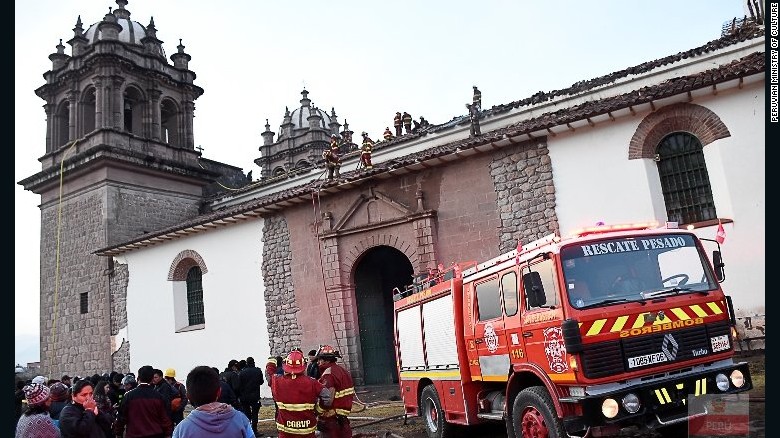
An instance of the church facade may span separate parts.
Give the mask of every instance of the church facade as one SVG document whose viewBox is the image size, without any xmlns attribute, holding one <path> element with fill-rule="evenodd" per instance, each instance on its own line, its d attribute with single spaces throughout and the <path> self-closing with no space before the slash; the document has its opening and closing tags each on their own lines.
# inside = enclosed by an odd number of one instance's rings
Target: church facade
<svg viewBox="0 0 780 438">
<path fill-rule="evenodd" d="M 129 19 L 126 0 L 117 0 L 119 8 L 85 31 L 75 29 L 71 57 L 59 47 L 39 94 L 45 100 L 49 130 L 42 171 L 19 183 L 42 196 L 41 271 L 41 363 L 46 373 L 128 371 L 148 363 L 184 370 L 203 364 L 224 368 L 229 359 L 252 356 L 259 361 L 300 346 L 305 352 L 327 342 L 339 350 L 358 384 L 390 383 L 396 379 L 393 347 L 392 291 L 440 264 L 485 260 L 543 236 L 601 222 L 676 222 L 711 240 L 719 223 L 728 235 L 722 249 L 728 275 L 723 287 L 733 298 L 742 339 L 764 334 L 765 69 L 763 25 L 749 22 L 700 47 L 548 92 L 478 110 L 478 116 L 459 115 L 374 145 L 373 168 L 360 168 L 355 148 L 344 149 L 340 179 L 325 180 L 320 156 L 332 134 L 351 135 L 347 123 L 340 125 L 335 112 L 313 107 L 305 89 L 298 109 L 285 109 L 278 135 L 267 124 L 258 160 L 259 179 L 246 178 L 237 167 L 201 158 L 191 134 L 193 101 L 204 91 L 193 83 L 182 44 L 169 65 L 155 37 L 154 23 L 144 26 Z"/>
</svg>

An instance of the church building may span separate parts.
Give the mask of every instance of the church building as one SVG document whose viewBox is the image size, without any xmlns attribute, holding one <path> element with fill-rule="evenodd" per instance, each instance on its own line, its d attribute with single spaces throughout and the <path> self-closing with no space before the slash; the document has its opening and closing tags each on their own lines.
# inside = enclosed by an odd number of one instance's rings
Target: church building
<svg viewBox="0 0 780 438">
<path fill-rule="evenodd" d="M 692 228 L 700 237 L 713 239 L 720 223 L 728 237 L 721 247 L 728 277 L 723 286 L 736 308 L 741 348 L 762 348 L 765 313 L 765 90 L 765 28 L 762 20 L 750 16 L 724 29 L 720 38 L 682 52 L 527 97 L 507 96 L 502 104 L 484 107 L 476 100 L 470 113 L 416 126 L 412 131 L 374 144 L 371 167 L 363 167 L 347 121 L 339 122 L 334 101 L 319 109 L 308 96 L 318 90 L 302 90 L 298 105 L 279 110 L 280 119 L 267 118 L 252 179 L 236 166 L 205 159 L 196 148 L 192 127 L 194 102 L 202 93 L 182 43 L 167 57 L 151 20 L 145 25 L 131 19 L 126 0 L 116 0 L 118 7 L 86 29 L 78 19 L 68 55 L 59 43 L 43 85 L 34 92 L 46 102 L 47 132 L 40 171 L 18 183 L 41 196 L 41 365 L 44 373 L 130 371 L 147 364 L 185 371 L 202 364 L 224 368 L 229 359 L 252 356 L 259 362 L 297 346 L 306 351 L 327 343 L 339 350 L 357 385 L 397 382 L 393 341 L 392 292 L 439 265 L 490 259 L 524 242 L 594 224 L 657 221 Z M 326 179 L 322 156 L 334 134 L 342 141 L 340 178 Z"/>
</svg>

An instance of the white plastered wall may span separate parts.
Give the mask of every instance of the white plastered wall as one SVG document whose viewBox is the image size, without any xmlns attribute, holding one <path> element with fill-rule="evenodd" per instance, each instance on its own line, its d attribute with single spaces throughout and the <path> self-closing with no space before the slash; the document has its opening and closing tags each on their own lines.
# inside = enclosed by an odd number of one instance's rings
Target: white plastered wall
<svg viewBox="0 0 780 438">
<path fill-rule="evenodd" d="M 732 295 L 737 316 L 759 316 L 762 320 L 765 313 L 765 126 L 765 109 L 763 82 L 740 89 L 734 88 L 691 102 L 707 108 L 716 114 L 727 127 L 731 135 L 705 146 L 704 153 L 718 216 L 735 221 L 724 225 L 726 239 L 721 248 L 726 268 L 726 280 L 722 285 L 727 294 Z M 594 127 L 584 127 L 548 138 L 556 192 L 556 212 L 563 235 L 579 227 L 594 225 L 598 221 L 609 223 L 638 222 L 656 220 L 663 224 L 667 218 L 656 163 L 649 159 L 628 160 L 628 145 L 639 124 L 648 113 L 644 113 L 598 124 Z M 714 239 L 717 225 L 698 230 L 699 237 Z M 710 250 L 714 248 L 714 244 L 704 246 Z"/>
<path fill-rule="evenodd" d="M 128 339 L 130 343 L 130 369 L 134 372 L 140 367 L 147 364 L 160 369 L 175 368 L 178 380 L 184 382 L 190 369 L 199 365 L 208 365 L 223 370 L 230 359 L 242 360 L 252 355 L 258 367 L 263 368 L 269 353 L 267 323 L 261 267 L 263 246 L 262 241 L 263 219 L 256 219 L 200 233 L 117 256 L 117 262 L 128 264 L 129 277 L 127 295 Z M 202 276 L 205 328 L 177 333 L 175 295 L 175 287 L 181 287 L 183 282 L 168 281 L 169 270 L 177 255 L 184 250 L 195 251 L 201 256 L 208 270 Z M 270 398 L 270 390 L 265 383 L 261 388 L 261 396 Z"/>
</svg>

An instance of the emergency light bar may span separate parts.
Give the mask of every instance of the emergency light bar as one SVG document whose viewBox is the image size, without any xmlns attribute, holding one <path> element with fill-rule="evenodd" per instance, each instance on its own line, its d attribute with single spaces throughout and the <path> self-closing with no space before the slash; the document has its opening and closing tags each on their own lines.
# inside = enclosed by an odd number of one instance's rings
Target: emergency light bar
<svg viewBox="0 0 780 438">
<path fill-rule="evenodd" d="M 587 235 L 617 231 L 640 230 L 658 228 L 658 221 L 653 221 L 651 222 L 619 224 L 607 225 L 601 225 L 576 229 L 570 233 L 572 237 L 581 237 Z"/>
<path fill-rule="evenodd" d="M 510 251 L 478 265 L 465 270 L 461 273 L 465 277 L 479 271 L 495 266 L 508 260 L 515 259 L 520 255 L 526 253 L 550 243 L 561 240 L 558 236 L 552 233 L 523 246 L 518 244 L 519 251 L 518 249 Z"/>
</svg>

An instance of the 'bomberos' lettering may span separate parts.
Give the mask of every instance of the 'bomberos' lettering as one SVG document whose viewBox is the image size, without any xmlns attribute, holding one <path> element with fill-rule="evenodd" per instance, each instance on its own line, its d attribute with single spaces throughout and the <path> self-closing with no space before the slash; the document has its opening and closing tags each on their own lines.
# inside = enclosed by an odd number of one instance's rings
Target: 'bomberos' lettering
<svg viewBox="0 0 780 438">
<path fill-rule="evenodd" d="M 680 320 L 672 322 L 651 325 L 623 330 L 620 333 L 620 337 L 624 337 L 633 336 L 674 329 L 696 325 L 704 323 L 704 319 L 699 317 L 699 318 Z"/>
</svg>

